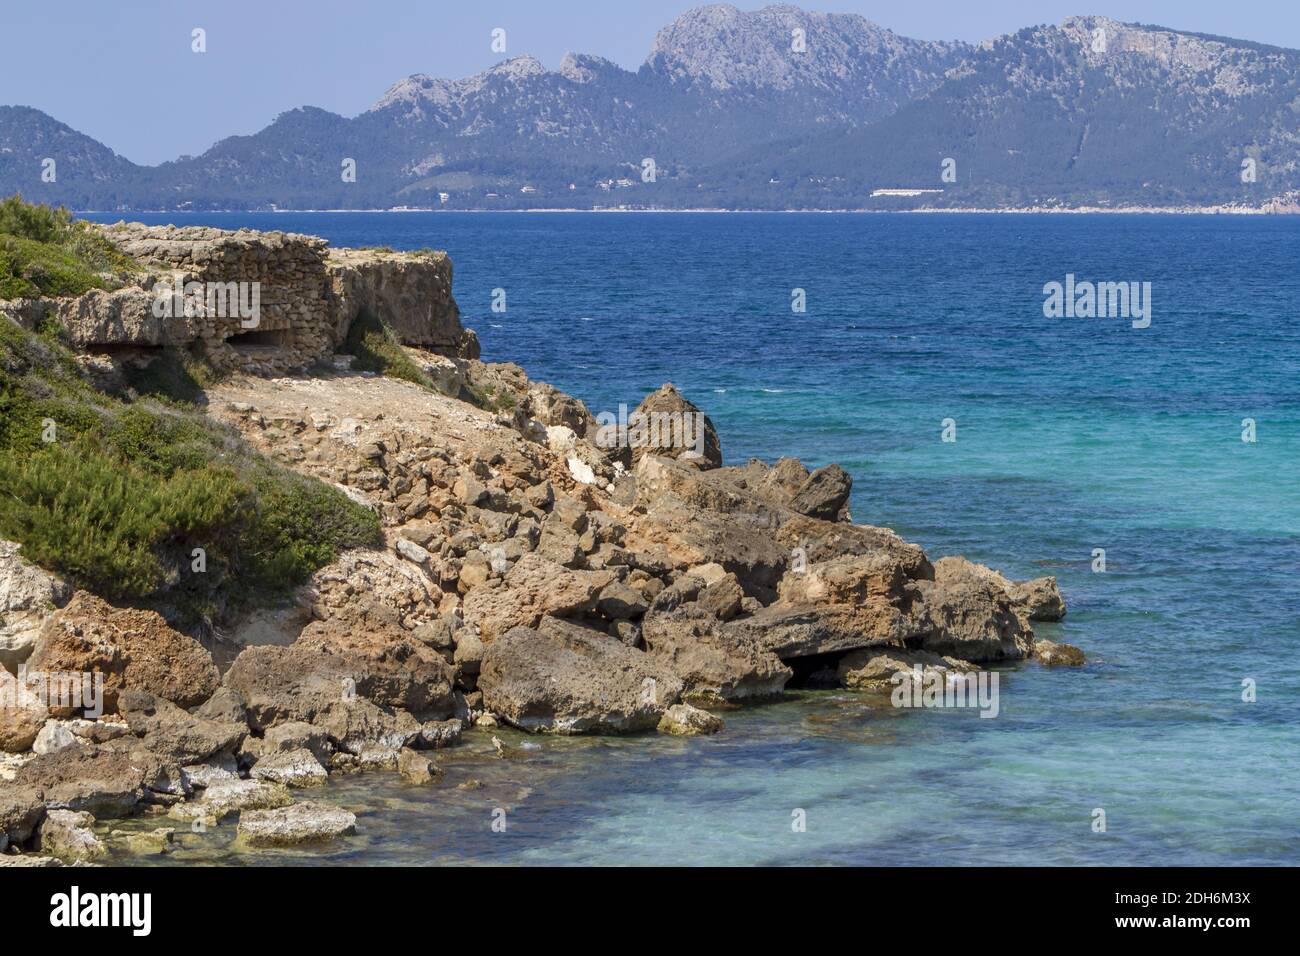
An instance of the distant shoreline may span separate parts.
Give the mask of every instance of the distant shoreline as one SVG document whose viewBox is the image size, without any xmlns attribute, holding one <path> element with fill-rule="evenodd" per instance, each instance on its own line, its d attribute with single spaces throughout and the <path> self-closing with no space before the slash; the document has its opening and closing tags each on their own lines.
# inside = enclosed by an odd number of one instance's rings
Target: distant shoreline
<svg viewBox="0 0 1300 956">
<path fill-rule="evenodd" d="M 415 209 L 266 209 L 168 210 L 74 210 L 75 215 L 155 215 L 246 214 L 251 213 L 281 215 L 330 213 L 377 214 L 471 213 L 476 214 L 499 213 L 523 214 L 534 213 L 559 214 L 594 213 L 607 214 L 629 213 L 642 214 L 861 214 L 865 215 L 964 214 L 1057 215 L 1061 214 L 1182 215 L 1281 216 L 1300 214 L 1300 205 L 1287 208 L 1270 209 L 1220 206 L 1181 207 L 1023 207 L 989 208 L 976 207 L 897 209 L 738 209 L 716 208 L 681 209 L 609 208 L 571 208 L 453 209 L 437 208 Z"/>
</svg>

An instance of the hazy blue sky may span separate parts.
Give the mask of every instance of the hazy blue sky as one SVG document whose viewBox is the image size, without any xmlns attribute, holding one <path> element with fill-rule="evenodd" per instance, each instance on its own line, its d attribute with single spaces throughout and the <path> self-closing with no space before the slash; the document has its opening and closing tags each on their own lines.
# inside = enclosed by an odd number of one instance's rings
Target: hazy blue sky
<svg viewBox="0 0 1300 956">
<path fill-rule="evenodd" d="M 0 0 L 0 105 L 33 105 L 137 162 L 151 164 L 202 151 L 226 135 L 256 132 L 284 110 L 310 104 L 350 116 L 369 108 L 394 81 L 415 72 L 454 78 L 477 72 L 504 58 L 489 49 L 492 28 L 506 28 L 509 56 L 532 53 L 553 69 L 566 51 L 599 54 L 633 70 L 644 60 L 657 30 L 685 10 L 702 4 L 680 0 L 221 0 Z M 919 38 L 976 40 L 1077 14 L 1095 14 L 1300 48 L 1300 4 L 1295 0 L 1035 0 L 874 0 L 807 0 L 804 9 L 858 13 L 898 33 Z M 190 52 L 190 33 L 195 26 L 207 30 L 208 52 L 201 56 Z M 758 9 L 762 2 L 741 2 L 741 9 Z"/>
</svg>

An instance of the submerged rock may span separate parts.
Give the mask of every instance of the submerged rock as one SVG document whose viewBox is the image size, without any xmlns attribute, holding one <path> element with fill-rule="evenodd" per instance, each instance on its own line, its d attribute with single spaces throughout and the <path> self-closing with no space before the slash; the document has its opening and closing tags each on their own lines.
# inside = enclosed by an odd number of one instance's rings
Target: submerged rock
<svg viewBox="0 0 1300 956">
<path fill-rule="evenodd" d="M 197 641 L 174 630 L 154 611 L 115 607 L 88 592 L 78 592 L 67 605 L 46 620 L 27 665 L 30 672 L 85 674 L 96 671 L 103 676 L 103 709 L 108 714 L 116 710 L 118 694 L 127 689 L 141 689 L 183 707 L 197 706 L 207 700 L 219 686 L 219 673 L 211 655 Z M 82 707 L 54 708 L 55 715 L 64 717 L 78 715 Z"/>
<path fill-rule="evenodd" d="M 672 735 L 683 736 L 709 735 L 721 731 L 725 725 L 722 719 L 706 711 L 685 703 L 671 706 L 664 714 L 657 727 L 659 732 Z"/>
<path fill-rule="evenodd" d="M 1040 640 L 1035 643 L 1034 650 L 1034 657 L 1045 666 L 1083 666 L 1086 662 L 1086 657 L 1083 651 L 1073 645 L 1045 640 Z"/>
<path fill-rule="evenodd" d="M 249 847 L 277 847 L 329 841 L 355 832 L 356 816 L 344 809 L 314 802 L 304 802 L 277 809 L 247 811 L 242 814 L 238 826 L 237 839 Z"/>
<path fill-rule="evenodd" d="M 66 860 L 89 861 L 98 859 L 106 855 L 107 849 L 91 829 L 96 819 L 89 813 L 55 809 L 49 811 L 37 830 L 38 849 L 44 853 Z"/>
</svg>

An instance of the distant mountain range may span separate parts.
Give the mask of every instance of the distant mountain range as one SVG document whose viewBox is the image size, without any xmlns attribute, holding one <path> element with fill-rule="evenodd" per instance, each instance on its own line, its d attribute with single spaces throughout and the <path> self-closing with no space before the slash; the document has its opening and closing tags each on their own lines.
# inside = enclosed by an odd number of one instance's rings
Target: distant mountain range
<svg viewBox="0 0 1300 956">
<path fill-rule="evenodd" d="M 909 40 L 856 15 L 814 13 L 778 5 L 750 13 L 719 4 L 690 11 L 659 32 L 646 62 L 634 73 L 596 56 L 569 54 L 553 73 L 531 56 L 517 57 L 469 79 L 449 80 L 417 75 L 399 81 L 368 111 L 350 119 L 311 106 L 288 111 L 256 135 L 225 138 L 203 154 L 151 167 L 137 166 L 35 108 L 0 106 L 0 192 L 95 210 L 439 207 L 486 209 L 627 207 L 784 209 L 1259 204 L 1300 189 L 1300 51 L 1091 16 L 1026 29 L 979 44 Z M 56 160 L 56 182 L 42 182 L 43 160 Z M 355 182 L 344 181 L 345 159 L 355 162 Z"/>
</svg>

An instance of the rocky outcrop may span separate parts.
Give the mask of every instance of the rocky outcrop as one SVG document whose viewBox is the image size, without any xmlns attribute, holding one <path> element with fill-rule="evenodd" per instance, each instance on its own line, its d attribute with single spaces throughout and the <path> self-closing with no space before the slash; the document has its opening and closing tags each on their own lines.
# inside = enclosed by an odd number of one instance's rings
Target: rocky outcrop
<svg viewBox="0 0 1300 956">
<path fill-rule="evenodd" d="M 630 440 L 631 456 L 634 464 L 647 454 L 685 461 L 703 469 L 719 468 L 722 463 L 720 440 L 712 421 L 699 408 L 689 401 L 670 383 L 666 383 L 642 400 L 628 420 L 634 431 L 638 417 L 644 430 L 642 440 Z"/>
<path fill-rule="evenodd" d="M 31 748 L 48 720 L 48 710 L 42 698 L 33 692 L 27 684 L 0 668 L 0 752 L 20 753 Z"/>
<path fill-rule="evenodd" d="M 49 810 L 109 818 L 156 808 L 201 831 L 240 814 L 241 843 L 278 846 L 348 832 L 346 812 L 294 804 L 294 793 L 339 773 L 387 769 L 423 786 L 435 783 L 444 754 L 469 730 L 507 724 L 529 732 L 710 734 L 723 726 L 708 710 L 779 696 L 791 685 L 880 690 L 902 671 L 954 674 L 1035 655 L 1045 665 L 1081 661 L 1075 648 L 1034 639 L 1032 621 L 1060 619 L 1066 609 L 1052 577 L 1020 583 L 959 557 L 936 560 L 887 529 L 851 523 L 851 477 L 836 464 L 810 471 L 797 458 L 724 467 L 715 428 L 703 417 L 699 458 L 683 448 L 606 444 L 587 406 L 513 367 L 456 357 L 445 395 L 385 376 L 233 377 L 208 391 L 209 412 L 270 458 L 335 485 L 379 516 L 383 545 L 341 553 L 296 590 L 203 634 L 217 657 L 152 611 L 117 607 L 33 568 L 0 542 L 0 601 L 5 651 L 32 671 L 98 675 L 103 681 L 105 717 L 33 694 L 24 707 L 0 711 L 0 822 L 9 844 L 33 850 L 36 828 Z M 305 322 L 293 349 L 334 348 L 357 316 L 379 314 L 400 336 L 424 349 L 464 352 L 445 256 L 335 250 L 299 237 L 119 226 L 110 230 L 134 252 L 175 270 L 269 276 L 300 299 L 272 298 L 274 324 Z M 640 411 L 673 419 L 700 411 L 666 385 L 643 401 Z M 89 317 L 81 327 L 91 345 L 156 334 Z M 49 833 L 84 829 L 83 817 L 52 820 Z M 182 335 L 226 334 L 204 317 Z M 0 670 L 0 692 L 21 682 Z M 498 740 L 500 756 L 522 755 Z M 250 369 L 274 370 L 281 357 Z"/>
<path fill-rule="evenodd" d="M 458 307 L 452 295 L 452 262 L 445 252 L 431 250 L 413 253 L 368 249 L 330 249 L 325 260 L 330 292 L 332 297 L 333 335 L 336 344 L 343 341 L 356 318 L 363 314 L 379 319 L 389 326 L 403 343 L 443 354 L 475 359 L 479 357 L 478 343 L 472 332 L 462 327 Z"/>
<path fill-rule="evenodd" d="M 478 682 L 489 710 L 522 730 L 563 734 L 623 732 L 654 729 L 669 706 L 677 702 L 683 683 L 669 668 L 609 636 L 573 624 L 547 619 L 541 630 L 517 626 L 491 643 L 485 653 Z"/>
<path fill-rule="evenodd" d="M 172 629 L 160 615 L 152 611 L 115 607 L 87 592 L 78 592 L 69 603 L 45 621 L 26 669 L 47 674 L 100 675 L 103 681 L 103 709 L 108 714 L 116 710 L 118 694 L 127 689 L 145 690 L 182 707 L 196 706 L 208 699 L 219 684 L 219 674 L 211 656 L 197 641 Z M 51 709 L 57 716 L 79 715 L 85 708 L 78 706 L 56 706 Z"/>
<path fill-rule="evenodd" d="M 451 264 L 445 253 L 357 249 L 329 250 L 325 239 L 289 233 L 120 223 L 99 227 L 106 237 L 146 266 L 131 286 L 111 291 L 94 290 L 78 297 L 24 303 L 14 317 L 29 326 L 50 317 L 63 326 L 74 346 L 94 353 L 112 352 L 147 362 L 158 347 L 201 347 L 204 358 L 217 368 L 269 374 L 303 369 L 333 354 L 343 343 L 355 318 L 364 313 L 390 325 L 403 343 L 462 358 L 478 358 L 478 339 L 460 325 L 458 308 L 451 294 Z"/>
</svg>

